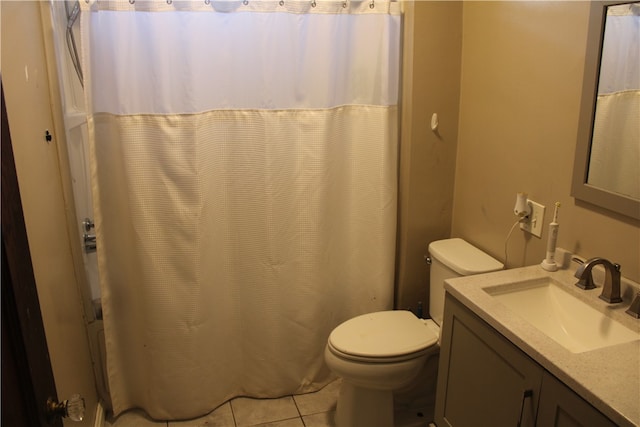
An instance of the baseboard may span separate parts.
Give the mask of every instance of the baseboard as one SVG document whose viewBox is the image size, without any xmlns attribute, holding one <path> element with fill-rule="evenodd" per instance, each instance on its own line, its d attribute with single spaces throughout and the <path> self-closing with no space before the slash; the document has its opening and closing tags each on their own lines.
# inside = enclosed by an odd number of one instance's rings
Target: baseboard
<svg viewBox="0 0 640 427">
<path fill-rule="evenodd" d="M 102 401 L 100 401 L 97 403 L 94 421 L 94 427 L 105 427 L 106 423 L 106 413 Z"/>
</svg>

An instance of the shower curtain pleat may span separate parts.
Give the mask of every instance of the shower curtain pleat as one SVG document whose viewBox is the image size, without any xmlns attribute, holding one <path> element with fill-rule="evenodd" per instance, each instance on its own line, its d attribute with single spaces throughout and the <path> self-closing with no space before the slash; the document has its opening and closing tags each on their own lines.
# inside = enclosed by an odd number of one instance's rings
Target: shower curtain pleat
<svg viewBox="0 0 640 427">
<path fill-rule="evenodd" d="M 203 415 L 234 396 L 273 397 L 316 390 L 332 379 L 322 356 L 329 332 L 339 323 L 357 314 L 391 308 L 393 299 L 397 189 L 397 106 L 400 16 L 389 3 L 376 1 L 377 11 L 365 13 L 294 13 L 248 11 L 227 14 L 211 10 L 167 11 L 140 4 L 103 10 L 109 3 L 94 2 L 83 8 L 83 43 L 92 155 L 92 179 L 109 380 L 114 414 L 137 406 L 156 419 L 185 419 Z M 266 40 L 251 51 L 234 52 L 235 41 L 222 38 L 240 30 Z M 214 24 L 228 28 L 206 42 L 196 49 L 183 45 Z M 327 65 L 340 75 L 324 77 Z M 274 83 L 273 77 L 283 73 L 288 77 Z M 297 62 L 313 58 L 313 67 Z M 277 51 L 264 53 L 264 43 Z M 314 51 L 331 56 L 317 59 Z"/>
</svg>

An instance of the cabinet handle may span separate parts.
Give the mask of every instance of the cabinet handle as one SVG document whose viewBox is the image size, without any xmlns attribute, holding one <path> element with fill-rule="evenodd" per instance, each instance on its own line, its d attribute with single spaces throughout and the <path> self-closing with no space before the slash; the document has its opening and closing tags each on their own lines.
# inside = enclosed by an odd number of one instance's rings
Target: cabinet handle
<svg viewBox="0 0 640 427">
<path fill-rule="evenodd" d="M 524 413 L 525 401 L 527 398 L 531 398 L 533 395 L 533 391 L 529 389 L 523 391 L 522 399 L 521 404 L 519 420 L 518 419 L 517 427 L 521 427 L 522 425 L 522 421 Z"/>
</svg>

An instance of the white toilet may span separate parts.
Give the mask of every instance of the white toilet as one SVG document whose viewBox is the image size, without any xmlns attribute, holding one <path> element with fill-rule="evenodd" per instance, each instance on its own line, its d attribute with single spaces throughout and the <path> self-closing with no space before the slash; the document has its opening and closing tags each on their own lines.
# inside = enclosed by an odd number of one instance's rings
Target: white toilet
<svg viewBox="0 0 640 427">
<path fill-rule="evenodd" d="M 407 310 L 382 311 L 361 315 L 346 321 L 335 328 L 330 335 L 325 350 L 325 361 L 332 372 L 343 379 L 336 409 L 336 427 L 393 427 L 393 392 L 410 384 L 417 376 L 428 357 L 439 351 L 438 341 L 444 308 L 444 280 L 451 278 L 499 270 L 504 266 L 500 262 L 461 239 L 457 238 L 432 242 L 429 246 L 429 253 L 431 258 L 429 320 L 419 319 Z"/>
</svg>

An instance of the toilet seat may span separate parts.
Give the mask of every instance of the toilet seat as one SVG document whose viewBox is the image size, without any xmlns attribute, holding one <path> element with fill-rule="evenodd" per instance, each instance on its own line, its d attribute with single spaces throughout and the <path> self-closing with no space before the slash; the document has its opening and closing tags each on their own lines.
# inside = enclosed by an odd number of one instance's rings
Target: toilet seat
<svg viewBox="0 0 640 427">
<path fill-rule="evenodd" d="M 411 312 L 404 310 L 392 310 L 365 314 L 348 320 L 336 327 L 329 336 L 328 343 L 329 350 L 337 356 L 345 359 L 373 363 L 390 363 L 419 357 L 428 351 L 438 340 L 438 335 L 433 329 L 427 326 L 428 321 L 415 317 Z"/>
</svg>

